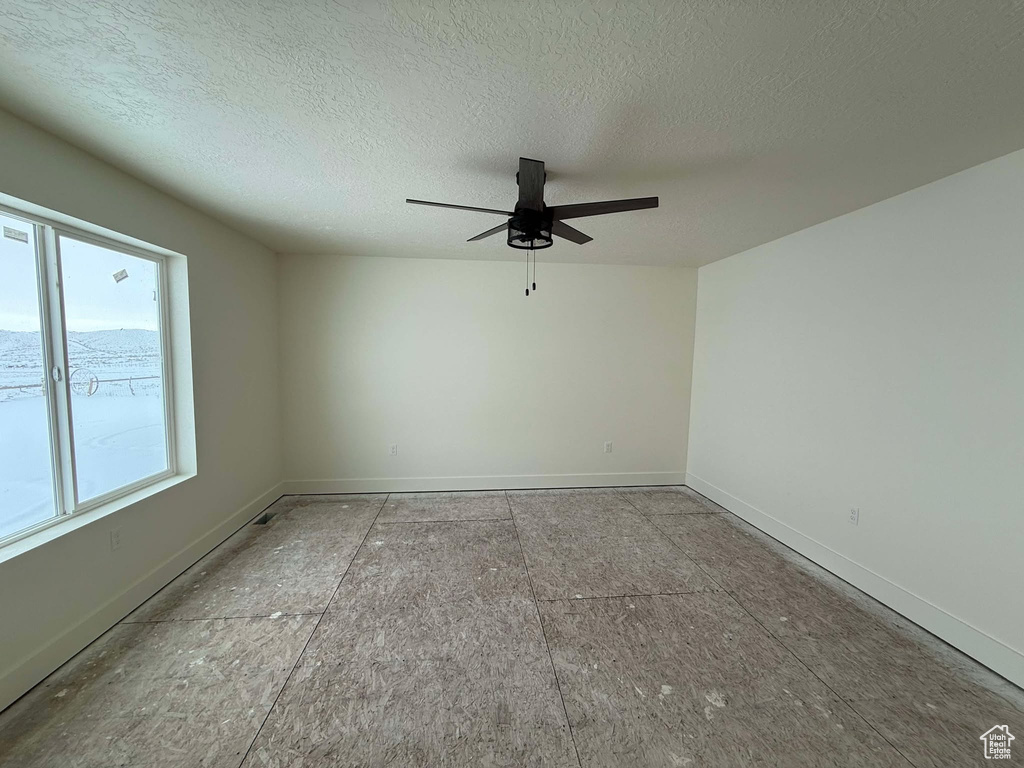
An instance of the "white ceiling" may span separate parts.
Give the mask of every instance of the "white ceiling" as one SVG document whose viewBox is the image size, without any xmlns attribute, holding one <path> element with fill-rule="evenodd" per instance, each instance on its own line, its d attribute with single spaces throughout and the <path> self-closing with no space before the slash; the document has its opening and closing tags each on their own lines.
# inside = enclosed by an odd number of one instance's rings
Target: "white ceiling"
<svg viewBox="0 0 1024 768">
<path fill-rule="evenodd" d="M 508 209 L 516 200 L 515 172 L 519 155 L 546 160 L 548 205 L 659 194 L 661 209 L 572 221 L 596 240 L 582 247 L 560 240 L 544 257 L 561 261 L 700 265 L 721 258 L 1024 146 L 1024 3 L 998 0 L 615 1 L 287 2 L 228 0 L 4 0 L 0 5 L 0 103 L 25 118 L 204 210 L 281 252 L 499 259 L 517 257 L 498 237 L 472 244 L 465 239 L 498 223 L 494 216 L 405 205 L 406 197 Z"/>
</svg>

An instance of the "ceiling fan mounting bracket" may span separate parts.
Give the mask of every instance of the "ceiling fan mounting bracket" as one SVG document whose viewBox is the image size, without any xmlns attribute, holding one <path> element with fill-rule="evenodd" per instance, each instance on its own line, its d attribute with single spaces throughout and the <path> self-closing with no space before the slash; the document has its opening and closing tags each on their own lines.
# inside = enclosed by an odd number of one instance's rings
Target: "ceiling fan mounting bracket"
<svg viewBox="0 0 1024 768">
<path fill-rule="evenodd" d="M 517 186 L 519 185 L 520 178 L 520 174 L 517 170 L 515 177 Z M 547 176 L 546 171 L 545 171 L 543 175 L 543 180 L 545 184 L 546 182 Z"/>
</svg>

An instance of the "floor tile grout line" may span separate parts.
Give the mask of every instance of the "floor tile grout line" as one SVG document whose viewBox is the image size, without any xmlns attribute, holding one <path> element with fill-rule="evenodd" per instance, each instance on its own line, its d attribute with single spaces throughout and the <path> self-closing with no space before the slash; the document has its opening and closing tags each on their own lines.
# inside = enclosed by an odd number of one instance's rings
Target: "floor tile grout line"
<svg viewBox="0 0 1024 768">
<path fill-rule="evenodd" d="M 692 512 L 655 513 L 640 513 L 647 517 L 684 517 L 710 515 L 720 515 L 728 511 L 723 509 L 724 510 L 715 510 Z"/>
<path fill-rule="evenodd" d="M 281 495 L 265 506 L 257 513 L 240 525 L 219 543 L 173 577 L 166 584 L 125 614 L 117 621 L 102 632 L 88 644 L 70 657 L 38 682 L 0 710 L 0 715 L 6 713 L 20 701 L 28 696 L 47 679 L 68 665 L 89 647 L 122 625 L 148 622 L 127 622 L 127 618 L 136 612 L 162 592 L 166 588 L 218 548 L 249 525 L 282 499 L 285 495 Z"/>
<path fill-rule="evenodd" d="M 906 622 L 908 626 L 899 628 L 899 632 L 919 645 L 923 645 L 914 634 L 922 633 L 970 665 L 977 665 L 1016 691 L 1023 688 L 937 635 L 930 630 L 858 587 L 850 581 L 798 551 L 766 531 L 756 526 L 728 509 L 722 508 L 718 513 L 740 524 L 740 530 L 748 534 L 747 527 L 757 535 L 752 537 L 759 541 L 763 538 L 770 541 L 769 550 L 773 547 L 783 549 L 792 556 L 789 562 L 842 596 L 846 601 L 851 599 L 845 592 L 854 591 L 871 606 L 869 612 L 878 619 L 892 624 L 894 618 L 901 622 Z M 990 692 L 1007 701 L 1008 697 L 997 691 L 991 685 L 981 684 Z M 827 575 L 826 581 L 819 578 L 819 571 Z M 935 658 L 935 652 L 925 648 L 928 653 Z M 827 580 L 835 580 L 835 584 L 829 585 Z"/>
<path fill-rule="evenodd" d="M 619 488 L 617 486 L 611 490 L 638 514 L 645 519 L 647 519 L 647 515 L 643 513 L 639 506 L 635 503 Z"/>
<path fill-rule="evenodd" d="M 239 768 L 245 763 L 270 717 L 274 711 L 283 693 L 292 677 L 323 619 L 357 557 L 391 494 L 387 493 L 377 513 L 371 522 L 344 572 L 339 580 L 331 597 L 326 603 L 324 610 L 319 616 L 310 634 L 296 658 L 273 702 L 260 726 L 256 731 L 251 742 L 239 764 Z"/>
<path fill-rule="evenodd" d="M 244 620 L 265 618 L 272 619 L 296 617 L 319 616 L 323 612 L 299 612 L 291 613 L 279 612 L 277 616 L 270 614 L 262 614 L 238 616 L 194 617 L 166 619 L 156 619 L 129 621 L 123 620 L 118 624 L 129 625 L 136 625 L 212 621 Z"/>
<path fill-rule="evenodd" d="M 281 495 L 233 531 L 220 542 L 188 566 L 183 569 L 153 594 L 122 617 L 114 626 L 124 623 L 138 623 L 136 622 L 127 622 L 126 619 L 156 597 L 171 584 L 197 565 L 201 561 L 225 544 L 230 539 L 242 531 L 284 498 L 285 495 Z"/>
<path fill-rule="evenodd" d="M 473 522 L 498 522 L 512 519 L 508 517 L 494 517 L 492 518 L 468 518 L 454 519 L 432 520 L 410 520 L 388 521 L 381 521 L 377 524 L 384 525 L 428 524 L 435 523 L 450 523 Z"/>
<path fill-rule="evenodd" d="M 679 551 L 683 556 L 688 561 L 703 574 L 722 591 L 729 592 L 701 566 L 695 559 L 691 557 L 669 536 L 660 528 L 654 520 L 638 506 L 625 494 L 617 490 L 616 492 L 632 506 L 641 517 L 654 527 L 657 532 L 669 542 L 671 546 Z M 673 517 L 678 515 L 669 515 Z"/>
<path fill-rule="evenodd" d="M 636 512 L 640 514 L 646 518 L 647 517 L 640 509 L 627 495 L 617 488 L 614 489 L 616 494 L 624 500 L 628 504 L 633 507 Z"/>
<path fill-rule="evenodd" d="M 674 596 L 679 596 L 709 594 L 724 593 L 724 589 L 717 589 L 713 590 L 696 590 L 673 592 L 645 593 L 639 593 L 608 595 L 599 595 L 580 597 L 536 598 L 538 602 L 571 602 L 595 600 L 606 600 L 632 598 L 647 597 Z"/>
<path fill-rule="evenodd" d="M 578 765 L 582 768 L 582 761 L 580 757 L 574 733 L 568 713 L 557 672 L 550 649 L 550 645 L 547 639 L 539 604 L 529 571 L 524 550 L 515 520 L 510 499 L 509 499 L 507 489 L 504 493 L 514 531 L 519 547 L 539 624 L 556 686 L 566 719 L 566 723 L 577 760 Z"/>
<path fill-rule="evenodd" d="M 734 602 L 742 608 L 744 612 L 797 661 L 803 667 L 826 688 L 830 691 L 874 732 L 910 765 L 916 768 L 916 764 L 912 761 L 872 723 L 848 700 L 823 679 L 791 648 L 776 635 L 747 608 L 732 591 L 725 589 L 726 592 Z"/>
<path fill-rule="evenodd" d="M 692 512 L 670 512 L 666 513 L 662 512 L 656 513 L 643 511 L 637 504 L 632 501 L 628 495 L 618 488 L 612 489 L 630 504 L 638 513 L 646 518 L 657 517 L 668 517 L 698 515 L 717 515 L 728 511 L 723 508 L 711 510 Z M 694 491 L 704 499 L 718 507 L 719 505 L 698 492 Z M 692 489 L 684 485 L 684 487 L 692 491 Z"/>
<path fill-rule="evenodd" d="M 824 680 L 784 642 L 777 636 L 746 607 L 732 591 L 724 589 L 725 593 L 756 623 L 816 679 L 826 688 L 830 691 L 852 712 L 859 718 L 911 766 L 916 768 L 916 764 L 912 761 L 872 723 L 849 701 Z"/>
<path fill-rule="evenodd" d="M 677 542 L 657 525 L 648 515 L 644 515 L 661 534 L 715 584 L 781 647 L 787 652 L 805 669 L 827 689 L 831 692 L 852 712 L 858 717 L 880 738 L 886 743 L 911 766 L 918 768 L 900 749 L 887 738 L 843 696 L 821 678 L 814 670 L 764 624 L 738 599 L 734 593 L 713 577 L 709 571 L 693 558 L 688 555 Z"/>
</svg>

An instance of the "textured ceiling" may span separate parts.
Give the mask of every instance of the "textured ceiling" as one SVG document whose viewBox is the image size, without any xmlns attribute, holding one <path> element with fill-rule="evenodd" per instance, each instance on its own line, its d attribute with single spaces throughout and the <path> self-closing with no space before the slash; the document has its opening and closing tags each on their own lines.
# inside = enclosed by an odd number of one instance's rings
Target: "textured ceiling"
<svg viewBox="0 0 1024 768">
<path fill-rule="evenodd" d="M 548 163 L 548 205 L 660 194 L 661 209 L 573 221 L 596 241 L 581 247 L 560 240 L 544 257 L 558 261 L 702 265 L 1024 146 L 1024 3 L 989 0 L 706 1 L 374 2 L 199 0 L 1 0 L 0 5 L 0 101 L 6 108 L 204 210 L 282 252 L 498 259 L 517 257 L 499 238 L 468 244 L 465 239 L 499 222 L 487 215 L 404 205 L 405 196 L 504 209 L 516 200 L 514 176 L 519 154 Z"/>
</svg>

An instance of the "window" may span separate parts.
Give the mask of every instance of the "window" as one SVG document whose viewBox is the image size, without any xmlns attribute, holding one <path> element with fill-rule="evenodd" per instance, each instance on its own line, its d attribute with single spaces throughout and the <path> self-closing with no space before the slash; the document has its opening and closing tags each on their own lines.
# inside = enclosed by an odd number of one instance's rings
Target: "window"
<svg viewBox="0 0 1024 768">
<path fill-rule="evenodd" d="M 87 501 L 167 470 L 169 463 L 163 389 L 159 287 L 159 263 L 60 234 L 58 238 L 71 403 L 70 408 L 76 498 Z"/>
<path fill-rule="evenodd" d="M 165 257 L 40 220 L 8 209 L 0 209 L 3 236 L 0 240 L 0 543 L 91 508 L 174 474 L 174 461 L 165 294 Z"/>
<path fill-rule="evenodd" d="M 4 498 L 0 510 L 0 537 L 34 525 L 54 516 L 56 511 L 51 453 L 50 421 L 46 393 L 46 368 L 43 341 L 34 228 L 26 222 L 0 215 L 4 235 L 0 242 L 0 492 Z"/>
</svg>

